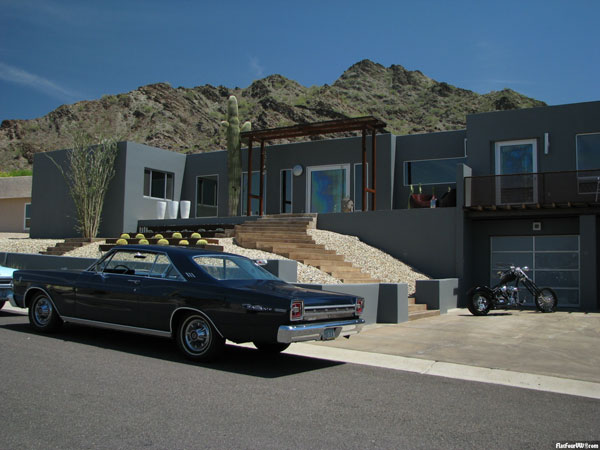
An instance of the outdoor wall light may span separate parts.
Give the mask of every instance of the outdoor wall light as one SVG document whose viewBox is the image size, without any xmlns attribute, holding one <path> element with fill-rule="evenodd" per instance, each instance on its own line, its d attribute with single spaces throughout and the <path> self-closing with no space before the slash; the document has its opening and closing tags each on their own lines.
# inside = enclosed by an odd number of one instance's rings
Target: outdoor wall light
<svg viewBox="0 0 600 450">
<path fill-rule="evenodd" d="M 532 226 L 532 230 L 535 231 L 541 231 L 542 226 L 541 222 L 533 222 Z"/>
<path fill-rule="evenodd" d="M 545 133 L 544 136 L 544 154 L 549 154 L 550 143 L 549 138 L 549 133 Z"/>
<path fill-rule="evenodd" d="M 303 167 L 300 165 L 295 165 L 292 170 L 294 176 L 298 176 L 302 175 L 303 171 Z"/>
</svg>

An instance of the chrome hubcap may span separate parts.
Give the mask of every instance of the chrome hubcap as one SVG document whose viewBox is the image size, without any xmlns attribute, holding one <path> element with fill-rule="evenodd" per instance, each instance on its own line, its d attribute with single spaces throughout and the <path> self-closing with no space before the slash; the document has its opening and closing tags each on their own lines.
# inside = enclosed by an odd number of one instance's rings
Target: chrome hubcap
<svg viewBox="0 0 600 450">
<path fill-rule="evenodd" d="M 52 305 L 50 301 L 46 298 L 42 298 L 36 302 L 34 309 L 34 317 L 36 321 L 39 325 L 43 326 L 47 325 L 50 319 L 52 312 Z"/>
<path fill-rule="evenodd" d="M 475 306 L 478 311 L 484 311 L 487 309 L 488 305 L 488 301 L 486 297 L 481 295 L 477 295 L 473 302 Z"/>
<path fill-rule="evenodd" d="M 552 309 L 553 301 L 553 297 L 549 295 L 540 295 L 538 298 L 538 302 L 541 308 L 545 311 L 549 311 Z"/>
<path fill-rule="evenodd" d="M 197 353 L 202 353 L 209 345 L 211 336 L 209 326 L 203 319 L 194 319 L 188 323 L 184 331 L 184 339 L 186 346 L 190 352 Z"/>
</svg>

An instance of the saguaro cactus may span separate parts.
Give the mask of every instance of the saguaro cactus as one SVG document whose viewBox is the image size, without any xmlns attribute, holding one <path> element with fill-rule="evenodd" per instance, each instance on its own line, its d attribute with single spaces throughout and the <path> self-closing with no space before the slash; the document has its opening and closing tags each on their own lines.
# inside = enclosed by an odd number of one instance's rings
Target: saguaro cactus
<svg viewBox="0 0 600 450">
<path fill-rule="evenodd" d="M 229 96 L 227 112 L 227 120 L 220 122 L 226 129 L 226 133 L 228 156 L 227 162 L 228 166 L 228 212 L 229 216 L 235 216 L 238 212 L 241 190 L 241 176 L 242 172 L 241 151 L 241 143 L 240 132 L 251 131 L 251 123 L 247 120 L 240 129 L 240 123 L 238 113 L 238 105 L 236 96 Z"/>
</svg>

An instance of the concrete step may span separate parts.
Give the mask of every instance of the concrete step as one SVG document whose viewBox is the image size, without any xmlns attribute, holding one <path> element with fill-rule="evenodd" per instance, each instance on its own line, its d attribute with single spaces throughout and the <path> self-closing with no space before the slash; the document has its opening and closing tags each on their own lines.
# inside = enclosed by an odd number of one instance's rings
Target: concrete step
<svg viewBox="0 0 600 450">
<path fill-rule="evenodd" d="M 409 315 L 408 319 L 412 321 L 413 320 L 436 316 L 440 315 L 440 311 L 438 310 L 429 310 L 425 311 L 422 311 L 410 313 L 409 311 Z"/>
<path fill-rule="evenodd" d="M 356 268 L 349 262 L 341 260 L 310 259 L 303 259 L 300 261 L 304 264 L 312 266 L 317 268 L 323 271 L 332 270 L 353 269 L 360 270 Z"/>
<path fill-rule="evenodd" d="M 235 227 L 235 232 L 297 232 L 306 233 L 307 226 L 303 225 L 288 225 L 278 224 L 270 225 L 258 223 L 257 224 L 247 225 L 240 225 Z"/>
<path fill-rule="evenodd" d="M 413 304 L 413 306 L 416 302 L 416 299 L 413 295 L 412 297 L 408 297 L 408 303 L 409 305 Z"/>
<path fill-rule="evenodd" d="M 409 303 L 408 308 L 408 313 L 415 312 L 427 311 L 427 305 L 425 304 L 411 304 Z"/>
<path fill-rule="evenodd" d="M 283 251 L 276 253 L 287 258 L 292 259 L 301 260 L 299 259 L 308 260 L 316 260 L 339 261 L 344 261 L 344 257 L 330 250 L 316 249 L 297 249 L 293 250 Z"/>
<path fill-rule="evenodd" d="M 282 240 L 281 238 L 275 238 L 268 236 L 262 236 L 258 238 L 254 237 L 250 238 L 244 236 L 240 237 L 236 237 L 235 239 L 238 244 L 243 247 L 250 248 L 256 248 L 257 242 L 269 244 L 269 243 L 276 244 L 303 243 L 314 243 L 310 237 L 300 238 L 290 238 Z"/>
<path fill-rule="evenodd" d="M 273 253 L 277 253 L 280 251 L 287 251 L 299 249 L 325 249 L 325 245 L 305 242 L 297 243 L 273 243 L 257 242 L 255 246 L 261 250 Z"/>
<path fill-rule="evenodd" d="M 271 231 L 267 230 L 263 231 L 254 231 L 256 230 L 248 231 L 242 231 L 238 230 L 235 234 L 236 237 L 245 238 L 254 238 L 258 239 L 267 235 L 271 238 L 278 238 L 285 242 L 286 239 L 291 238 L 303 238 L 312 239 L 306 232 L 286 231 Z"/>
</svg>

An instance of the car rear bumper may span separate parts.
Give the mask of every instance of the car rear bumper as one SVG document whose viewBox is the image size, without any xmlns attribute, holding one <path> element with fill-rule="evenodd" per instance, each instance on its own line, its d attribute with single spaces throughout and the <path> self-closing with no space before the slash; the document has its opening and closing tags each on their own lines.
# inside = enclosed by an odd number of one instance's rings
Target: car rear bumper
<svg viewBox="0 0 600 450">
<path fill-rule="evenodd" d="M 357 319 L 341 321 L 323 322 L 311 324 L 285 325 L 278 328 L 277 341 L 281 343 L 288 343 L 317 340 L 329 340 L 337 338 L 340 336 L 349 336 L 360 332 L 365 322 L 364 319 Z M 333 333 L 330 331 L 326 332 L 325 330 L 333 330 L 334 337 L 326 336 L 327 333 Z"/>
</svg>

